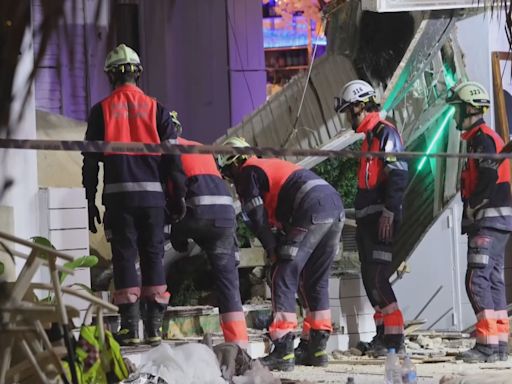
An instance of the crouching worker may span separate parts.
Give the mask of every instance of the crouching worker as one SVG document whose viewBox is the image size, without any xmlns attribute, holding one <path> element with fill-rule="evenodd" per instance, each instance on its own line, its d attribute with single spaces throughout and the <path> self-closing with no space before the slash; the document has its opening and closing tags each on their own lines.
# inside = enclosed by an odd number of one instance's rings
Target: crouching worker
<svg viewBox="0 0 512 384">
<path fill-rule="evenodd" d="M 220 322 L 225 341 L 235 343 L 246 349 L 248 345 L 248 335 L 241 300 L 239 288 L 238 263 L 237 257 L 238 249 L 235 238 L 236 222 L 232 196 L 227 185 L 220 175 L 213 155 L 207 154 L 182 154 L 181 161 L 186 177 L 187 192 L 186 197 L 187 211 L 184 219 L 178 223 L 171 226 L 171 243 L 174 249 L 179 252 L 185 252 L 188 248 L 188 240 L 192 239 L 207 254 L 215 274 L 216 286 L 216 293 L 220 314 Z M 178 144 L 183 145 L 200 145 L 202 144 L 179 137 Z M 167 190 L 172 197 L 173 188 L 172 183 Z M 177 122 L 176 114 L 172 118 Z"/>
<path fill-rule="evenodd" d="M 272 264 L 272 292 L 273 320 L 269 328 L 274 350 L 260 361 L 270 369 L 288 371 L 293 370 L 297 358 L 299 363 L 324 367 L 327 363 L 326 344 L 332 329 L 328 295 L 328 280 L 333 259 L 338 250 L 344 219 L 344 210 L 340 196 L 332 186 L 312 172 L 292 163 L 278 159 L 261 159 L 244 155 L 221 155 L 218 160 L 223 176 L 233 181 L 244 210 L 251 222 L 251 228 L 262 244 Z M 303 296 L 306 300 L 307 312 L 305 323 L 310 330 L 303 333 L 304 340 L 299 349 L 294 352 L 294 334 L 297 324 L 295 295 L 300 284 L 304 291 Z M 235 147 L 249 147 L 248 143 L 242 138 L 232 137 L 223 144 Z M 284 234 L 278 237 L 272 231 L 273 226 Z"/>
<path fill-rule="evenodd" d="M 490 159 L 480 159 L 468 158 L 461 175 L 461 193 L 464 206 L 462 221 L 462 231 L 468 235 L 468 261 L 466 275 L 466 291 L 477 319 L 476 330 L 476 346 L 457 357 L 467 362 L 493 362 L 499 359 L 504 361 L 508 360 L 508 350 L 509 324 L 504 277 L 504 258 L 506 245 L 512 228 L 512 216 L 510 184 L 510 169 L 509 160 L 502 161 Z M 454 116 L 458 130 L 462 131 L 461 139 L 467 142 L 467 153 L 497 154 L 502 150 L 504 143 L 500 136 L 485 123 L 483 115 L 490 105 L 490 100 L 486 90 L 480 84 L 473 82 L 465 82 L 452 89 L 447 102 L 456 108 Z"/>
</svg>

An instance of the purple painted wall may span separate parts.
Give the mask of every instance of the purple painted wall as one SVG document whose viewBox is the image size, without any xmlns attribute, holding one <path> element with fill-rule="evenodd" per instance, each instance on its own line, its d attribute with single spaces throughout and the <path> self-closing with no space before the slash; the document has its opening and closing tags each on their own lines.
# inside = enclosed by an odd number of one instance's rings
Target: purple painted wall
<svg viewBox="0 0 512 384">
<path fill-rule="evenodd" d="M 138 2 L 140 47 L 139 51 L 144 69 L 140 84 L 141 88 L 150 95 L 155 97 L 170 110 L 176 110 L 183 125 L 185 137 L 209 143 L 225 133 L 228 128 L 235 125 L 265 101 L 265 79 L 261 5 L 261 0 L 153 0 Z M 38 108 L 82 120 L 86 119 L 90 107 L 110 93 L 110 89 L 103 68 L 106 52 L 115 45 L 108 29 L 111 18 L 108 2 L 97 0 L 83 0 L 82 5 L 75 9 L 67 9 L 66 27 L 62 26 L 47 53 L 36 83 L 36 100 Z M 95 20 L 96 4 L 101 4 L 100 20 Z M 70 45 L 75 49 L 71 52 L 67 49 Z M 35 8 L 40 0 L 34 0 Z"/>
<path fill-rule="evenodd" d="M 264 57 L 262 23 L 262 7 L 261 0 L 229 0 L 228 5 L 229 48 L 231 108 L 231 126 L 235 125 L 266 101 L 266 75 Z"/>
<path fill-rule="evenodd" d="M 226 29 L 224 0 L 198 0 L 176 1 L 159 0 L 144 4 L 143 15 L 143 25 L 145 36 L 143 55 L 146 69 L 144 75 L 143 84 L 147 86 L 147 90 L 169 108 L 179 112 L 179 118 L 183 125 L 185 137 L 206 142 L 210 142 L 223 133 L 230 124 L 229 109 L 228 58 L 226 39 Z"/>
<path fill-rule="evenodd" d="M 238 123 L 244 117 L 265 101 L 265 81 L 261 7 L 261 0 L 198 0 L 176 1 L 154 0 L 150 3 L 144 3 L 142 12 L 145 37 L 141 47 L 146 69 L 141 84 L 170 109 L 177 110 L 184 129 L 185 137 L 209 143 L 225 133 L 228 128 Z M 236 43 L 233 37 L 233 30 L 237 37 Z"/>
</svg>

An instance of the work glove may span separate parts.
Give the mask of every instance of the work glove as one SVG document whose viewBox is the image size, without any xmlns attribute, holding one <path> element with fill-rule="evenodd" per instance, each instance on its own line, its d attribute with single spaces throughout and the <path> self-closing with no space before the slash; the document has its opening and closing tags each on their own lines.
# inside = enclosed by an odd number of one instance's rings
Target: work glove
<svg viewBox="0 0 512 384">
<path fill-rule="evenodd" d="M 394 226 L 393 221 L 394 217 L 394 213 L 390 211 L 385 208 L 384 207 L 382 213 L 379 219 L 378 228 L 378 237 L 379 241 L 387 243 L 391 242 L 393 238 L 393 232 Z"/>
<path fill-rule="evenodd" d="M 94 203 L 89 203 L 88 206 L 88 210 L 89 230 L 93 233 L 97 233 L 96 225 L 95 222 L 95 218 L 97 222 L 99 224 L 101 224 L 102 223 L 99 211 L 97 207 Z"/>
<path fill-rule="evenodd" d="M 186 203 L 184 198 L 181 198 L 177 199 L 173 199 L 170 203 L 169 208 L 168 206 L 170 218 L 171 223 L 177 223 L 183 219 L 185 217 L 187 208 Z"/>
<path fill-rule="evenodd" d="M 170 241 L 173 248 L 175 250 L 180 253 L 184 253 L 188 251 L 188 247 L 189 243 L 188 239 L 181 237 L 176 236 L 171 233 Z"/>
</svg>

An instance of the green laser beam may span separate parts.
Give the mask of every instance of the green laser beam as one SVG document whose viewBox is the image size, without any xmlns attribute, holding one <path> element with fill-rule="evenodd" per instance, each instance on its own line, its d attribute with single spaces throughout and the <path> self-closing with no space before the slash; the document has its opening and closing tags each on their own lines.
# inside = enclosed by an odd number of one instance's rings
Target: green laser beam
<svg viewBox="0 0 512 384">
<path fill-rule="evenodd" d="M 439 128 L 427 149 L 426 153 L 429 154 L 431 153 L 436 143 L 439 139 L 446 126 L 448 126 L 450 120 L 455 112 L 455 108 L 453 106 L 449 106 L 445 115 L 441 123 Z M 427 157 L 423 157 L 418 166 L 418 171 L 421 170 L 425 163 L 427 159 Z"/>
</svg>

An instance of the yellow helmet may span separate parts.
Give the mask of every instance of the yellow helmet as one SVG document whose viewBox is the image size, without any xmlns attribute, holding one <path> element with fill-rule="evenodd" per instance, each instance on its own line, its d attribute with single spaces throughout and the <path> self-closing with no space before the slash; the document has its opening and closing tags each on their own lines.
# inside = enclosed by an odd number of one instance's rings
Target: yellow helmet
<svg viewBox="0 0 512 384">
<path fill-rule="evenodd" d="M 233 164 L 236 160 L 247 159 L 250 155 L 230 154 L 225 154 L 223 155 L 218 155 L 217 158 L 218 165 L 222 168 L 228 165 Z M 240 137 L 231 137 L 224 141 L 222 145 L 234 147 L 250 147 L 250 145 L 244 138 Z"/>
<path fill-rule="evenodd" d="M 490 107 L 490 99 L 488 94 L 485 88 L 480 84 L 476 82 L 464 82 L 452 88 L 449 92 L 446 102 L 450 104 L 466 103 L 472 105 L 473 107 L 486 109 Z"/>
<path fill-rule="evenodd" d="M 133 49 L 129 47 L 124 44 L 120 44 L 115 48 L 108 53 L 105 61 L 104 70 L 106 72 L 116 71 L 118 67 L 131 66 L 131 72 L 142 72 L 143 67 L 142 67 L 139 56 Z"/>
</svg>

